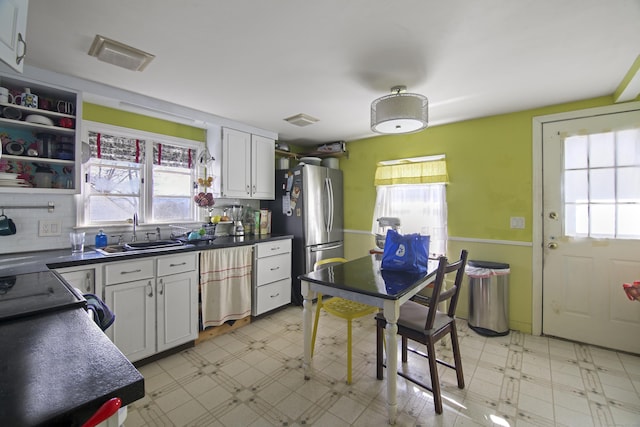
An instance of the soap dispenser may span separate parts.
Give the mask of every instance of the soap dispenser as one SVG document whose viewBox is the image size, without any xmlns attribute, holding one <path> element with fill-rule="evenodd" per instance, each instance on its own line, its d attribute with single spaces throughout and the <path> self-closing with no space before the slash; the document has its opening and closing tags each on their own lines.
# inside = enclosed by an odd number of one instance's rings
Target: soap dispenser
<svg viewBox="0 0 640 427">
<path fill-rule="evenodd" d="M 98 248 L 102 248 L 106 247 L 108 242 L 107 239 L 107 235 L 105 234 L 104 233 L 102 229 L 100 229 L 98 234 L 95 237 L 95 247 Z"/>
</svg>

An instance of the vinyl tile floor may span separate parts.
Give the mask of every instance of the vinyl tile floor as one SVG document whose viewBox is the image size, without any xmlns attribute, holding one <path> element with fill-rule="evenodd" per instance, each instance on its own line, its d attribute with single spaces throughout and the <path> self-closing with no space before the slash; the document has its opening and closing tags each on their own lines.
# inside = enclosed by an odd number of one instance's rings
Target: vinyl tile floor
<svg viewBox="0 0 640 427">
<path fill-rule="evenodd" d="M 302 367 L 302 307 L 287 307 L 226 334 L 201 343 L 194 347 L 139 368 L 145 378 L 146 397 L 129 406 L 125 427 L 152 426 L 266 427 L 273 426 L 387 426 L 386 380 L 377 381 L 375 373 L 375 325 L 373 319 L 363 318 L 353 323 L 353 384 L 346 385 L 346 321 L 322 312 L 313 362 L 314 370 L 311 380 L 304 381 Z M 402 378 L 398 378 L 398 426 L 640 426 L 640 357 L 587 345 L 515 332 L 503 337 L 483 337 L 468 328 L 466 320 L 457 320 L 466 387 L 458 390 L 453 369 L 440 368 L 444 410 L 440 416 L 435 413 L 431 393 Z M 428 377 L 427 360 L 410 356 L 409 369 L 413 374 Z M 438 346 L 439 358 L 452 359 L 447 343 Z"/>
</svg>

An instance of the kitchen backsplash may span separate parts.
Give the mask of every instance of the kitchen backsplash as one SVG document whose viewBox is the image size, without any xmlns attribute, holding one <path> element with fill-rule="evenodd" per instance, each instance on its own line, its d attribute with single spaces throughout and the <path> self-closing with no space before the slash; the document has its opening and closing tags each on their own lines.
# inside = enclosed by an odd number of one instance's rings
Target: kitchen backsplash
<svg viewBox="0 0 640 427">
<path fill-rule="evenodd" d="M 0 236 L 0 254 L 13 253 L 66 248 L 70 249 L 69 234 L 75 226 L 76 211 L 74 196 L 70 195 L 48 195 L 44 194 L 30 195 L 7 193 L 0 193 L 0 206 L 45 206 L 50 202 L 54 202 L 55 208 L 51 214 L 46 208 L 40 209 L 23 209 L 5 208 L 5 214 L 14 221 L 17 231 L 15 235 Z M 39 236 L 39 221 L 60 222 L 60 235 L 43 237 Z M 223 199 L 216 199 L 215 210 L 221 212 L 224 205 L 242 204 L 259 210 L 259 201 L 253 200 Z M 131 235 L 131 226 L 119 229 L 105 229 L 105 233 L 110 236 L 122 233 L 126 241 L 130 241 Z M 86 246 L 93 246 L 95 235 L 100 227 L 86 229 Z M 139 227 L 138 240 L 144 240 L 146 231 L 155 231 L 155 226 L 143 226 Z M 167 225 L 161 225 L 162 238 L 168 238 L 171 230 Z M 109 237 L 109 244 L 115 243 L 116 239 Z"/>
</svg>

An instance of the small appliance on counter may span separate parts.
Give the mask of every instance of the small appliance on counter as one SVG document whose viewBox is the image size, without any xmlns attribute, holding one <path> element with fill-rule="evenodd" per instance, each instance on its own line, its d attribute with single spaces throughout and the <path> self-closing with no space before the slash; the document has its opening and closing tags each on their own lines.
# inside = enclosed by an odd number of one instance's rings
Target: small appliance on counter
<svg viewBox="0 0 640 427">
<path fill-rule="evenodd" d="M 232 205 L 230 214 L 233 222 L 233 226 L 231 234 L 234 236 L 244 236 L 245 232 L 243 223 L 244 217 L 244 206 L 240 205 Z"/>
<path fill-rule="evenodd" d="M 399 232 L 400 230 L 400 219 L 393 217 L 381 217 L 377 219 L 378 225 L 378 232 L 375 234 L 377 250 L 383 251 L 386 238 L 387 230 L 392 229 Z"/>
</svg>

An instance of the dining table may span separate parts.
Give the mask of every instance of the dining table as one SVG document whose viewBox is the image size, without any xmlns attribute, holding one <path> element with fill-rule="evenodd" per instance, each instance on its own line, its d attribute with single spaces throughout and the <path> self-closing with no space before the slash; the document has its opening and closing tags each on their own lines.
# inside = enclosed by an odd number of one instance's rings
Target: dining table
<svg viewBox="0 0 640 427">
<path fill-rule="evenodd" d="M 438 265 L 438 260 L 429 260 L 426 273 L 417 273 L 402 271 L 394 271 L 381 268 L 381 254 L 371 254 L 344 263 L 336 264 L 299 276 L 303 301 L 303 328 L 304 344 L 303 363 L 304 379 L 310 379 L 313 371 L 312 360 L 312 322 L 313 302 L 317 293 L 339 297 L 381 308 L 387 323 L 385 332 L 386 339 L 387 393 L 388 418 L 391 425 L 395 424 L 397 413 L 397 378 L 398 360 L 397 321 L 399 316 L 400 306 L 427 286 L 434 280 Z"/>
</svg>

